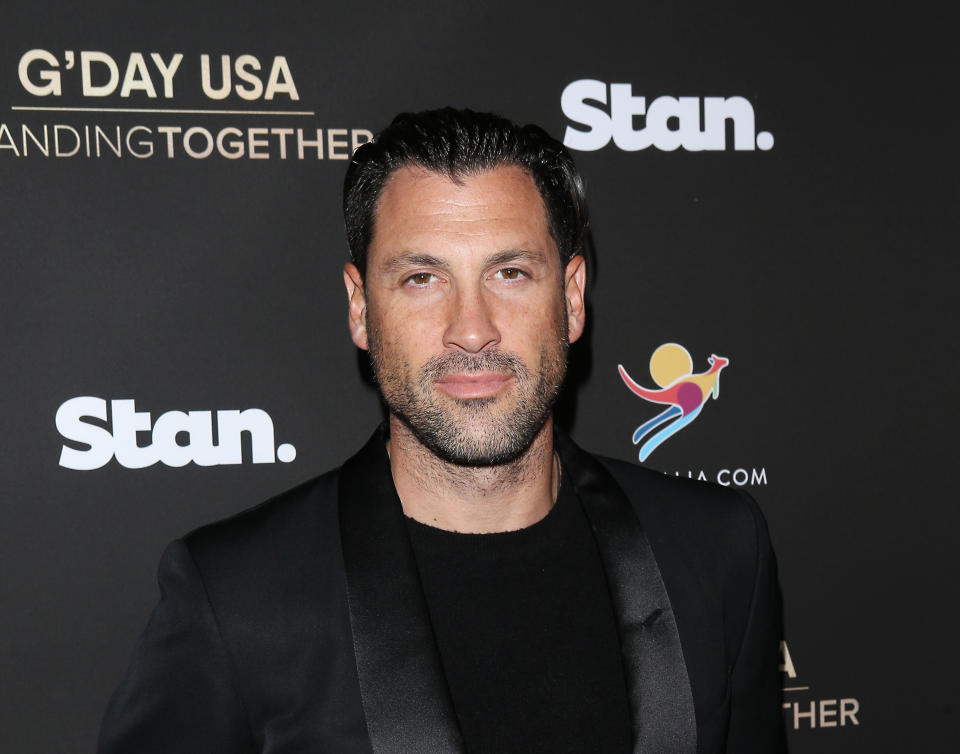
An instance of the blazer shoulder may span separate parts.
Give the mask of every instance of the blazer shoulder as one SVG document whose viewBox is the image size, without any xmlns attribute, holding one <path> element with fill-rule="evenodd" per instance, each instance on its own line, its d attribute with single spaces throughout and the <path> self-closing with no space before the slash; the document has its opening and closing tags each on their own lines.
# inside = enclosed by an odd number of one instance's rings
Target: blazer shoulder
<svg viewBox="0 0 960 754">
<path fill-rule="evenodd" d="M 275 496 L 260 504 L 222 520 L 200 527 L 183 537 L 183 541 L 207 587 L 218 591 L 217 585 L 246 583 L 248 590 L 263 581 L 264 591 L 269 591 L 269 580 L 279 580 L 340 562 L 340 552 L 337 498 L 339 469 L 335 469 Z"/>
<path fill-rule="evenodd" d="M 304 528 L 313 528 L 331 515 L 336 515 L 337 484 L 339 469 L 334 469 L 322 475 L 312 478 L 265 501 L 223 519 L 202 526 L 188 533 L 182 538 L 192 553 L 211 551 L 225 546 L 233 548 L 255 543 L 259 540 L 281 537 L 285 538 Z"/>
</svg>

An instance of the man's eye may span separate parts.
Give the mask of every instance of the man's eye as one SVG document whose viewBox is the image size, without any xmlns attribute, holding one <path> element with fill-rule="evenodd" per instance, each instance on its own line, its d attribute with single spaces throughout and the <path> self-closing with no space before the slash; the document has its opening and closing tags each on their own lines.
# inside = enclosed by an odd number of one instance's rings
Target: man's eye
<svg viewBox="0 0 960 754">
<path fill-rule="evenodd" d="M 416 286 L 424 286 L 431 282 L 434 277 L 433 273 L 425 272 L 418 272 L 410 276 L 406 281 Z"/>
<path fill-rule="evenodd" d="M 504 268 L 497 271 L 496 275 L 507 280 L 518 280 L 525 274 L 520 270 L 516 268 Z"/>
</svg>

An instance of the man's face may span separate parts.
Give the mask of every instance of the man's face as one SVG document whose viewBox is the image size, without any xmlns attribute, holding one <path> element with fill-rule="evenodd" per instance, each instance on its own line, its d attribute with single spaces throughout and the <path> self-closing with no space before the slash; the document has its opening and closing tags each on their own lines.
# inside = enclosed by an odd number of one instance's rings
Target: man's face
<svg viewBox="0 0 960 754">
<path fill-rule="evenodd" d="M 532 178 L 520 167 L 506 166 L 467 177 L 459 185 L 446 177 L 417 167 L 401 168 L 390 177 L 380 197 L 364 281 L 355 266 L 347 264 L 344 277 L 350 300 L 351 333 L 356 345 L 370 351 L 374 372 L 391 413 L 403 421 L 436 456 L 461 465 L 503 464 L 522 454 L 547 420 L 565 374 L 567 346 L 583 332 L 584 260 L 578 255 L 563 268 L 547 223 L 544 205 Z"/>
</svg>

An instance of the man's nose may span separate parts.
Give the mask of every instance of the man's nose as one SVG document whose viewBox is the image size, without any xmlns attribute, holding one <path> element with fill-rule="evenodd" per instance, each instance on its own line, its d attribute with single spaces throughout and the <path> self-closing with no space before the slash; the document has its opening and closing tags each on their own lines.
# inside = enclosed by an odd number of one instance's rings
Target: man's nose
<svg viewBox="0 0 960 754">
<path fill-rule="evenodd" d="M 453 300 L 448 325 L 444 333 L 443 342 L 445 347 L 457 348 L 470 353 L 477 353 L 500 342 L 501 336 L 493 320 L 490 305 L 479 288 L 469 290 L 459 290 Z"/>
</svg>

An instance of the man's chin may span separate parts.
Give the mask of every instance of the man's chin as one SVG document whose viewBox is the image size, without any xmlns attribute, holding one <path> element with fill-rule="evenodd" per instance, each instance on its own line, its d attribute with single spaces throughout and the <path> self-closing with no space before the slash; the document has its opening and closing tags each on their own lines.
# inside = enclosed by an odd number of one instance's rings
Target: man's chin
<svg viewBox="0 0 960 754">
<path fill-rule="evenodd" d="M 476 417 L 453 418 L 448 415 L 449 420 L 444 427 L 421 426 L 405 417 L 398 416 L 421 444 L 442 461 L 464 467 L 491 467 L 504 465 L 515 461 L 527 451 L 539 433 L 543 423 L 534 431 L 523 432 L 513 428 L 506 428 L 503 421 L 478 421 Z"/>
<path fill-rule="evenodd" d="M 493 448 L 470 444 L 453 446 L 437 443 L 431 443 L 427 446 L 435 456 L 448 463 L 466 468 L 491 468 L 512 463 L 522 456 L 529 446 L 505 448 L 501 447 Z"/>
</svg>

